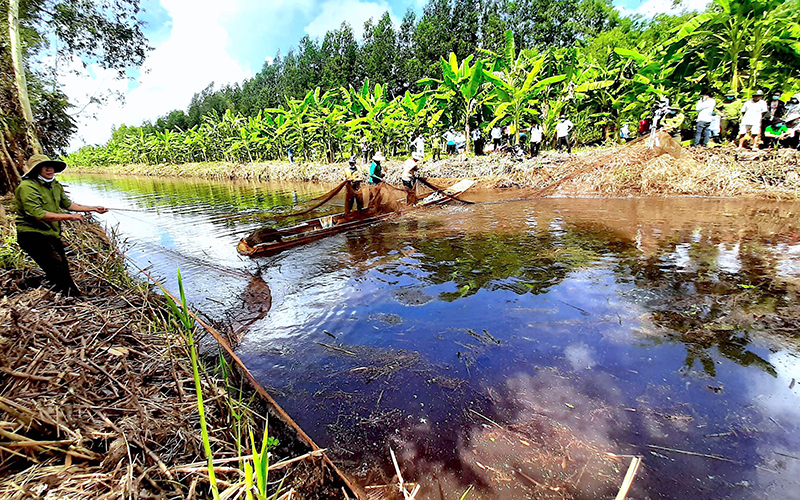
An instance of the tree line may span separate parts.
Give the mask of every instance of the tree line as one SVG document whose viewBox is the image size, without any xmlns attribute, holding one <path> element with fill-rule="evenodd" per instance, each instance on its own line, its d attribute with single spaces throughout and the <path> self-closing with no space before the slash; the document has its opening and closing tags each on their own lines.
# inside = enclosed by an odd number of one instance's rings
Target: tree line
<svg viewBox="0 0 800 500">
<path fill-rule="evenodd" d="M 357 44 L 348 25 L 327 34 L 320 44 L 306 37 L 283 60 L 278 58 L 250 80 L 214 91 L 211 86 L 193 98 L 187 113 L 177 110 L 151 124 L 118 128 L 106 146 L 84 148 L 69 157 L 70 162 L 88 164 L 224 161 L 252 162 L 286 158 L 289 147 L 300 158 L 333 161 L 353 154 L 362 140 L 390 154 L 405 150 L 409 135 L 422 133 L 431 137 L 450 127 L 463 131 L 469 139 L 471 129 L 487 130 L 498 123 L 510 125 L 514 134 L 535 120 L 549 132 L 561 112 L 569 115 L 576 126 L 577 139 L 583 143 L 610 139 L 624 121 L 637 121 L 648 114 L 652 103 L 664 95 L 689 114 L 701 91 L 746 93 L 757 88 L 789 94 L 800 88 L 799 0 L 715 0 L 704 13 L 641 19 L 620 17 L 606 3 L 586 0 L 558 4 L 571 12 L 551 33 L 549 25 L 526 18 L 518 3 L 478 2 L 473 13 L 477 29 L 455 34 L 454 12 L 465 5 L 461 0 L 430 0 L 418 22 L 409 12 L 397 33 L 386 15 L 374 25 L 368 21 L 362 45 Z M 450 45 L 436 45 L 442 52 L 433 64 L 420 46 L 428 33 L 445 33 Z M 350 47 L 351 67 L 330 54 L 331 47 Z M 513 22 L 520 30 L 493 35 L 493 27 L 505 27 Z M 388 50 L 400 54 L 406 46 L 409 57 L 384 57 Z M 540 37 L 557 36 L 544 45 Z M 594 25 L 578 20 L 597 19 Z M 415 80 L 407 79 L 413 66 Z M 337 46 L 333 40 L 349 40 Z"/>
</svg>

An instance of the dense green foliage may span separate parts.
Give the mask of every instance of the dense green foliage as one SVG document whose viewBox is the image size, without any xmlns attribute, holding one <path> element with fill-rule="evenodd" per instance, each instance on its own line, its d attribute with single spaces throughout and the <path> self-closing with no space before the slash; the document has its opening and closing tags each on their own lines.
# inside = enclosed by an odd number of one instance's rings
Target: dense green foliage
<svg viewBox="0 0 800 500">
<path fill-rule="evenodd" d="M 69 157 L 71 163 L 89 164 L 182 162 L 219 160 L 249 162 L 285 158 L 290 147 L 297 158 L 334 160 L 355 153 L 363 136 L 374 148 L 393 154 L 407 150 L 410 134 L 438 135 L 449 126 L 464 132 L 467 138 L 476 127 L 485 131 L 498 123 L 511 125 L 513 133 L 535 120 L 541 122 L 548 133 L 560 113 L 567 113 L 575 124 L 579 142 L 606 140 L 625 121 L 639 122 L 658 97 L 666 96 L 690 115 L 700 91 L 707 88 L 718 94 L 731 91 L 744 95 L 757 88 L 789 94 L 800 87 L 800 0 L 715 0 L 704 13 L 657 17 L 650 20 L 621 17 L 606 0 L 429 0 L 419 20 L 410 10 L 396 31 L 387 13 L 380 20 L 366 22 L 363 40 L 359 43 L 347 23 L 318 41 L 305 37 L 284 57 L 278 56 L 249 81 L 215 90 L 212 84 L 192 99 L 187 112 L 179 110 L 139 127 L 120 126 L 106 146 L 84 148 Z"/>
</svg>

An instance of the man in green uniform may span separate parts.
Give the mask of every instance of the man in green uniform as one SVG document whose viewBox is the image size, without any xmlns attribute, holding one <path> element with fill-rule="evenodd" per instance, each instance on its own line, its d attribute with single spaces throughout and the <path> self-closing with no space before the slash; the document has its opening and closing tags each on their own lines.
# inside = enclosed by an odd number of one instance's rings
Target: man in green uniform
<svg viewBox="0 0 800 500">
<path fill-rule="evenodd" d="M 64 170 L 66 166 L 65 162 L 51 160 L 45 155 L 35 155 L 27 162 L 28 170 L 20 184 L 15 191 L 17 241 L 19 245 L 44 271 L 48 280 L 55 284 L 55 290 L 67 296 L 79 296 L 80 292 L 71 277 L 61 237 L 61 221 L 84 221 L 84 216 L 80 214 L 62 213 L 62 211 L 107 213 L 107 209 L 97 206 L 86 206 L 73 203 L 66 194 L 62 186 L 55 178 L 55 174 Z"/>
<path fill-rule="evenodd" d="M 720 126 L 720 138 L 723 140 L 734 140 L 738 131 L 739 125 L 740 112 L 743 104 L 733 93 L 727 93 L 721 107 L 722 114 Z"/>
</svg>

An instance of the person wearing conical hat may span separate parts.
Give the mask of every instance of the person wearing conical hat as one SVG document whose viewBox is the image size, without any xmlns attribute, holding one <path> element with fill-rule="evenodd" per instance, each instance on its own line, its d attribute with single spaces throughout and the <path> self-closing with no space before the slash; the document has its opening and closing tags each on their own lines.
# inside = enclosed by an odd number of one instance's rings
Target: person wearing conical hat
<svg viewBox="0 0 800 500">
<path fill-rule="evenodd" d="M 382 169 L 381 162 L 385 160 L 385 158 L 382 153 L 383 152 L 378 151 L 373 157 L 370 165 L 369 174 L 369 184 L 377 184 L 383 182 L 384 178 L 382 173 Z"/>
<path fill-rule="evenodd" d="M 27 161 L 27 170 L 20 184 L 15 191 L 14 201 L 16 210 L 16 219 L 17 241 L 22 250 L 32 258 L 46 274 L 46 278 L 54 285 L 56 291 L 66 296 L 76 296 L 81 295 L 71 276 L 61 236 L 61 221 L 84 221 L 84 215 L 73 213 L 66 213 L 62 211 L 107 213 L 107 209 L 99 206 L 86 206 L 73 203 L 66 194 L 61 184 L 55 179 L 55 175 L 67 168 L 65 162 L 53 160 L 44 155 L 34 155 Z"/>
<path fill-rule="evenodd" d="M 423 155 L 418 152 L 414 152 L 409 159 L 404 162 L 403 167 L 403 171 L 401 176 L 401 180 L 404 187 L 410 190 L 414 189 L 416 182 L 416 180 L 419 164 L 423 159 Z"/>
</svg>

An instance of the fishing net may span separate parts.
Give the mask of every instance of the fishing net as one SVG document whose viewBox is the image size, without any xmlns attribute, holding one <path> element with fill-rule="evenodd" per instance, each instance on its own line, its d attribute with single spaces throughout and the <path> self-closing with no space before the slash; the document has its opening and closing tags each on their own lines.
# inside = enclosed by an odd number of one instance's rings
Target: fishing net
<svg viewBox="0 0 800 500">
<path fill-rule="evenodd" d="M 545 196 L 551 194 L 566 184 L 575 189 L 580 190 L 605 192 L 605 188 L 619 188 L 620 182 L 625 183 L 629 179 L 633 179 L 656 160 L 661 159 L 660 164 L 667 163 L 690 168 L 696 164 L 683 149 L 679 141 L 664 132 L 659 132 L 653 137 L 648 135 L 630 142 L 622 146 L 588 155 L 575 156 L 564 162 L 550 172 L 538 172 L 543 177 L 539 187 L 522 190 L 519 194 L 522 199 Z"/>
<path fill-rule="evenodd" d="M 408 190 L 395 187 L 386 183 L 379 183 L 381 184 L 362 186 L 361 190 L 368 189 L 369 195 L 369 199 L 365 206 L 369 209 L 374 211 L 375 215 L 385 214 L 391 212 L 399 212 L 409 204 L 409 194 Z"/>
</svg>

